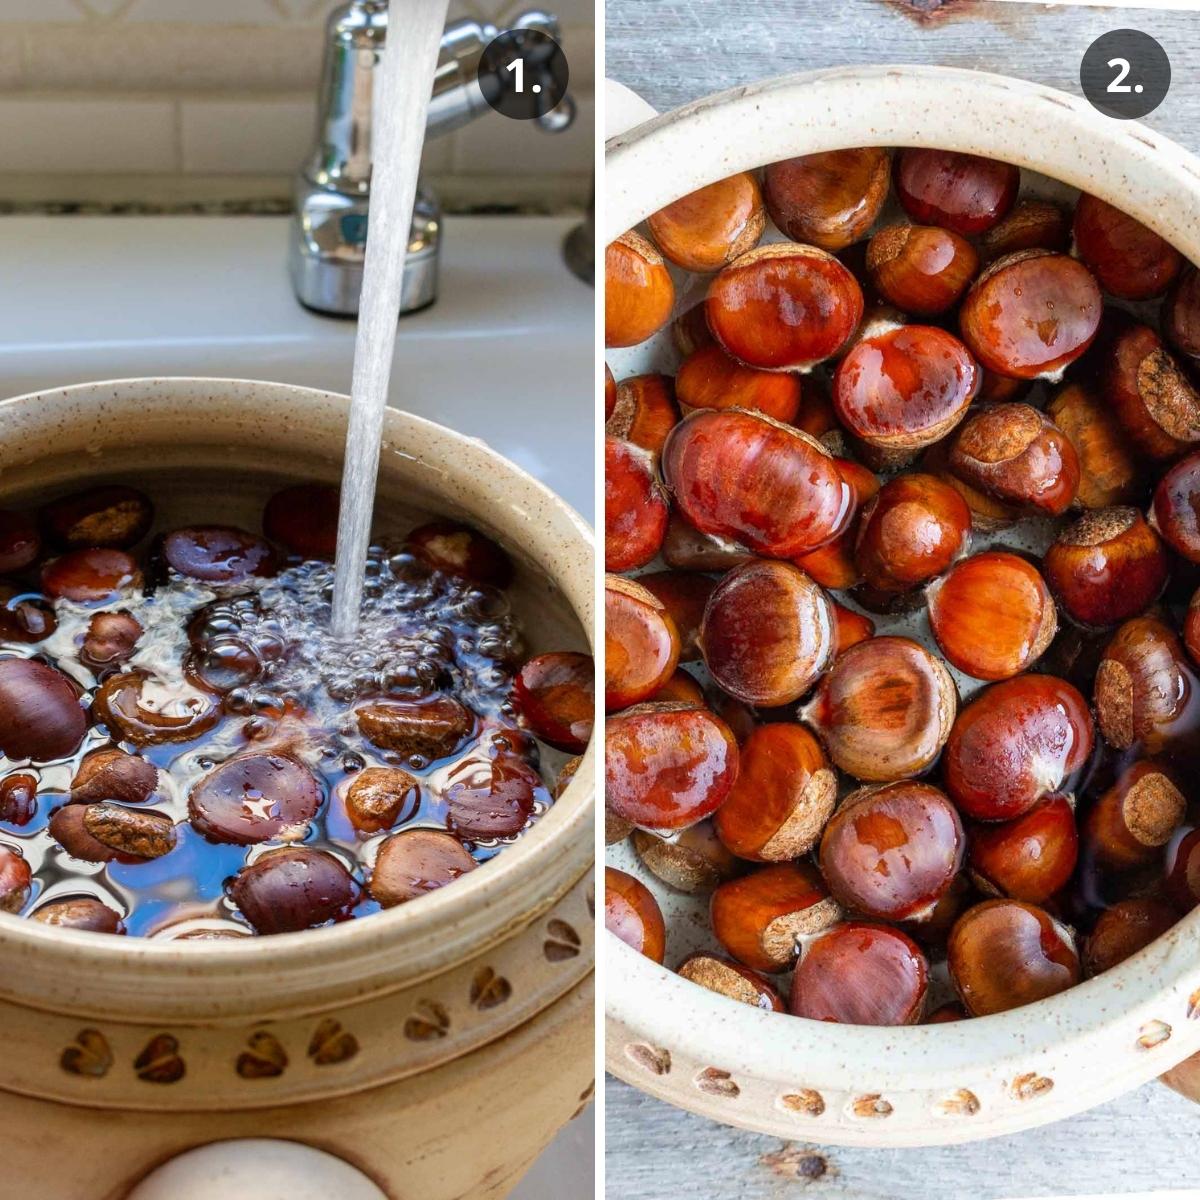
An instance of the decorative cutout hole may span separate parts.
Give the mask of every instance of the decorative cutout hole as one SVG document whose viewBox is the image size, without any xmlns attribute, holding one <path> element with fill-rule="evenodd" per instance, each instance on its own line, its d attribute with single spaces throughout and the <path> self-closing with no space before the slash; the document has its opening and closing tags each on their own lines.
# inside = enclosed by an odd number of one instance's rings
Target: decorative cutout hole
<svg viewBox="0 0 1200 1200">
<path fill-rule="evenodd" d="M 446 1036 L 450 1027 L 450 1018 L 444 1007 L 437 1002 L 424 1000 L 419 1002 L 413 1015 L 409 1017 L 404 1026 L 405 1036 L 411 1040 L 423 1042 L 437 1040 Z"/>
<path fill-rule="evenodd" d="M 863 1119 L 874 1119 L 885 1118 L 893 1114 L 893 1105 L 877 1093 L 859 1096 L 852 1102 L 851 1111 L 855 1117 Z"/>
<path fill-rule="evenodd" d="M 240 1053 L 236 1062 L 236 1071 L 239 1076 L 248 1080 L 280 1077 L 288 1066 L 288 1055 L 277 1037 L 265 1030 L 258 1030 L 250 1035 L 247 1044 L 247 1049 Z"/>
<path fill-rule="evenodd" d="M 547 928 L 548 936 L 543 948 L 546 959 L 553 963 L 565 961 L 578 956 L 581 950 L 581 939 L 576 930 L 566 922 L 556 918 L 549 922 Z"/>
<path fill-rule="evenodd" d="M 152 1038 L 135 1060 L 134 1068 L 138 1078 L 145 1082 L 159 1084 L 168 1084 L 177 1082 L 184 1077 L 186 1070 L 185 1062 L 179 1053 L 179 1042 L 173 1035 L 162 1033 Z"/>
<path fill-rule="evenodd" d="M 726 1099 L 736 1099 L 740 1094 L 740 1087 L 731 1077 L 729 1072 L 710 1067 L 705 1069 L 698 1074 L 694 1081 L 696 1087 L 703 1092 L 715 1096 Z"/>
<path fill-rule="evenodd" d="M 968 1117 L 977 1114 L 981 1107 L 980 1101 L 974 1093 L 967 1089 L 959 1089 L 943 1097 L 935 1106 L 935 1110 L 939 1115 L 947 1117 Z"/>
<path fill-rule="evenodd" d="M 470 1001 L 473 1006 L 481 1011 L 495 1008 L 505 1003 L 512 996 L 512 987 L 505 977 L 496 975 L 490 967 L 484 967 L 477 972 L 472 982 L 470 993 Z"/>
<path fill-rule="evenodd" d="M 309 1042 L 307 1050 L 308 1057 L 318 1066 L 333 1065 L 347 1061 L 355 1056 L 359 1050 L 359 1044 L 354 1035 L 344 1029 L 340 1022 L 332 1018 L 324 1018 L 317 1027 Z"/>
<path fill-rule="evenodd" d="M 809 1117 L 820 1117 L 825 1111 L 826 1105 L 822 1096 L 817 1090 L 804 1088 L 792 1093 L 787 1093 L 780 1096 L 777 1102 L 779 1107 L 785 1111 Z"/>
<path fill-rule="evenodd" d="M 1160 1020 L 1151 1020 L 1141 1027 L 1136 1043 L 1139 1048 L 1146 1050 L 1152 1049 L 1166 1042 L 1171 1037 L 1172 1027 L 1168 1024 Z"/>
<path fill-rule="evenodd" d="M 106 1038 L 98 1030 L 87 1028 L 82 1030 L 76 1035 L 75 1042 L 63 1049 L 60 1059 L 61 1068 L 69 1073 L 97 1078 L 103 1078 L 113 1066 L 113 1055 Z"/>
<path fill-rule="evenodd" d="M 1023 1101 L 1032 1099 L 1045 1095 L 1054 1088 L 1054 1081 L 1047 1077 L 1040 1076 L 1034 1072 L 1029 1072 L 1018 1076 L 1012 1081 L 1011 1092 L 1015 1098 Z"/>
<path fill-rule="evenodd" d="M 671 1056 L 669 1050 L 656 1048 L 644 1043 L 630 1043 L 625 1048 L 625 1052 L 628 1058 L 638 1066 L 652 1074 L 660 1076 L 669 1074 L 671 1069 Z"/>
</svg>

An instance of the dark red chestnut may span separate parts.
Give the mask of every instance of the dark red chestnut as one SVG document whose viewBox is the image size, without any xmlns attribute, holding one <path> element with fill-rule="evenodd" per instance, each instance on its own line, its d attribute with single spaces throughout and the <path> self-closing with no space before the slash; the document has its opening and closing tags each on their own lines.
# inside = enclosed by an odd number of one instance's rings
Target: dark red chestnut
<svg viewBox="0 0 1200 1200">
<path fill-rule="evenodd" d="M 236 584 L 252 577 L 271 576 L 277 567 L 275 552 L 266 541 L 243 530 L 232 527 L 212 525 L 191 527 L 177 530 L 166 535 L 162 543 L 162 553 L 168 565 L 180 575 L 206 583 L 219 584 Z"/>
<path fill-rule="evenodd" d="M 1172 354 L 1166 349 L 1157 333 L 1145 325 L 1132 325 L 1117 331 L 1107 347 L 1102 366 L 1105 399 L 1136 449 L 1144 456 L 1162 462 L 1178 458 L 1200 443 L 1200 391 Z"/>
<path fill-rule="evenodd" d="M 973 246 L 957 233 L 934 226 L 894 225 L 880 230 L 871 239 L 866 252 L 866 269 L 874 287 L 883 299 L 903 312 L 919 316 L 937 315 L 951 309 L 962 297 L 978 270 L 979 258 Z"/>
<path fill-rule="evenodd" d="M 605 928 L 636 951 L 660 964 L 664 961 L 666 932 L 661 910 L 652 893 L 635 877 L 611 867 L 605 867 Z"/>
<path fill-rule="evenodd" d="M 1167 770 L 1152 760 L 1142 760 L 1124 769 L 1115 783 L 1100 796 L 1087 815 L 1084 831 L 1095 860 L 1105 866 L 1120 870 L 1141 866 L 1155 861 L 1185 818 L 1187 801 Z"/>
<path fill-rule="evenodd" d="M 8 585 L 0 584 L 0 640 L 31 645 L 44 640 L 52 635 L 57 627 L 57 618 L 50 602 L 35 594 L 22 592 Z"/>
<path fill-rule="evenodd" d="M 115 801 L 127 804 L 143 803 L 149 799 L 158 785 L 158 769 L 146 759 L 126 752 L 116 747 L 108 747 L 90 752 L 81 762 L 70 785 L 70 799 L 74 805 L 106 801 Z"/>
<path fill-rule="evenodd" d="M 417 755 L 429 760 L 445 757 L 455 752 L 475 730 L 476 720 L 474 714 L 452 697 L 437 695 L 417 700 L 386 699 L 359 706 L 354 712 L 361 733 L 374 745 L 407 757 Z"/>
<path fill-rule="evenodd" d="M 1041 905 L 1046 902 L 1069 883 L 1077 862 L 1079 843 L 1073 806 L 1067 797 L 1053 794 L 1014 820 L 993 824 L 974 823 L 968 831 L 970 873 L 981 891 Z"/>
<path fill-rule="evenodd" d="M 310 820 L 317 812 L 323 799 L 319 783 L 309 770 L 293 758 L 275 754 L 255 753 L 229 759 L 193 784 L 189 798 L 189 812 L 194 826 L 211 841 L 248 845 L 282 837 L 297 839 L 302 837 Z"/>
<path fill-rule="evenodd" d="M 655 475 L 653 459 L 648 451 L 616 438 L 605 437 L 605 566 L 608 571 L 619 572 L 631 570 L 649 563 L 659 551 L 667 531 L 668 501 Z"/>
<path fill-rule="evenodd" d="M 668 434 L 681 417 L 675 397 L 675 384 L 671 377 L 663 374 L 644 374 L 625 379 L 619 384 L 613 412 L 606 420 L 605 430 L 608 436 L 624 440 L 652 454 L 658 455 Z"/>
<path fill-rule="evenodd" d="M 581 754 L 590 740 L 594 714 L 595 665 L 590 655 L 574 652 L 553 652 L 531 658 L 521 669 L 514 683 L 514 696 L 523 719 L 538 737 L 566 753 Z"/>
<path fill-rule="evenodd" d="M 220 721 L 221 709 L 212 696 L 185 683 L 168 683 L 154 680 L 139 670 L 110 675 L 96 692 L 92 706 L 93 717 L 117 737 L 140 746 L 193 740 L 212 729 Z"/>
<path fill-rule="evenodd" d="M 1168 845 L 1165 861 L 1164 881 L 1166 894 L 1181 914 L 1189 913 L 1200 901 L 1200 829 L 1194 828 L 1180 830 Z"/>
<path fill-rule="evenodd" d="M 103 611 L 95 614 L 91 619 L 79 652 L 80 661 L 99 677 L 116 668 L 132 657 L 144 629 L 139 621 L 126 611 Z"/>
<path fill-rule="evenodd" d="M 666 683 L 678 665 L 680 650 L 678 631 L 666 609 L 656 597 L 636 581 L 616 576 L 607 576 L 605 582 L 605 706 L 608 711 L 619 710 L 649 699 Z"/>
<path fill-rule="evenodd" d="M 34 775 L 24 772 L 19 772 L 0 779 L 0 820 L 18 826 L 24 826 L 32 819 L 37 810 L 37 800 L 38 780 Z"/>
<path fill-rule="evenodd" d="M 138 586 L 141 580 L 141 574 L 134 560 L 122 550 L 89 548 L 70 551 L 46 564 L 42 570 L 42 589 L 49 597 L 62 598 L 81 603 L 92 603 L 110 600 L 125 590 Z"/>
<path fill-rule="evenodd" d="M 685 413 L 698 409 L 719 409 L 736 408 L 759 412 L 786 423 L 794 421 L 801 407 L 802 390 L 799 376 L 787 372 L 765 371 L 746 366 L 732 358 L 719 345 L 709 344 L 697 349 L 680 364 L 675 380 L 675 392 L 680 406 Z"/>
<path fill-rule="evenodd" d="M 0 751 L 11 760 L 51 761 L 71 755 L 80 746 L 87 729 L 87 720 L 75 687 L 66 675 L 56 669 L 34 660 L 15 658 L 0 659 Z"/>
<path fill-rule="evenodd" d="M 514 572 L 512 560 L 498 544 L 472 527 L 457 522 L 433 521 L 411 530 L 405 541 L 406 548 L 429 568 L 467 581 L 478 586 L 487 586 L 503 589 L 511 584 Z"/>
<path fill-rule="evenodd" d="M 1185 267 L 1165 300 L 1161 316 L 1164 335 L 1169 343 L 1181 354 L 1193 359 L 1200 359 L 1200 270 L 1190 264 Z"/>
<path fill-rule="evenodd" d="M 1055 204 L 1040 200 L 1024 200 L 1018 202 L 1006 217 L 979 238 L 979 250 L 986 263 L 1019 251 L 1036 249 L 1060 252 L 1067 250 L 1070 237 L 1070 222 L 1067 214 Z"/>
<path fill-rule="evenodd" d="M 984 233 L 1006 216 L 1015 201 L 1020 181 L 1020 169 L 1014 165 L 973 155 L 938 149 L 904 148 L 895 155 L 894 176 L 897 198 L 913 221 L 939 226 L 965 236 Z"/>
<path fill-rule="evenodd" d="M 1182 256 L 1161 237 L 1135 219 L 1095 196 L 1085 193 L 1080 195 L 1074 215 L 1073 232 L 1076 252 L 1109 294 L 1128 300 L 1144 300 L 1164 294 L 1183 266 Z"/>
<path fill-rule="evenodd" d="M 293 932 L 348 918 L 360 898 L 362 890 L 341 861 L 328 853 L 304 847 L 290 847 L 270 851 L 239 871 L 230 886 L 230 896 L 248 922 L 262 935 Z"/>
<path fill-rule="evenodd" d="M 0 911 L 17 914 L 28 900 L 31 891 L 32 879 L 32 871 L 27 861 L 16 851 L 6 846 L 0 846 Z"/>
<path fill-rule="evenodd" d="M 1155 941 L 1176 923 L 1178 915 L 1169 904 L 1151 897 L 1139 897 L 1119 901 L 1100 915 L 1084 943 L 1082 956 L 1085 974 L 1090 978 L 1116 966 Z"/>
<path fill-rule="evenodd" d="M 805 155 L 769 164 L 763 173 L 767 209 L 775 225 L 791 240 L 816 246 L 828 251 L 839 251 L 862 238 L 873 225 L 887 197 L 889 186 L 889 161 L 887 151 L 876 147 L 864 147 Z"/>
<path fill-rule="evenodd" d="M 340 491 L 334 486 L 310 483 L 289 486 L 273 494 L 266 504 L 263 516 L 263 528 L 267 537 L 285 546 L 288 551 L 305 559 L 333 559 L 336 553 L 340 502 Z"/>
<path fill-rule="evenodd" d="M 467 757 L 451 768 L 441 793 L 447 808 L 447 827 L 460 837 L 473 841 L 513 837 L 525 828 L 538 802 L 548 805 L 548 793 L 536 770 L 515 754 L 503 754 L 487 759 Z"/>
<path fill-rule="evenodd" d="M 41 538 L 35 521 L 27 514 L 3 508 L 0 512 L 0 574 L 13 575 L 24 571 L 36 562 L 41 552 Z"/>
<path fill-rule="evenodd" d="M 111 934 L 122 935 L 126 932 L 120 914 L 100 901 L 90 897 L 56 899 L 42 905 L 31 914 L 32 919 L 46 925 Z"/>
<path fill-rule="evenodd" d="M 1191 562 L 1200 562 L 1200 452 L 1194 452 L 1170 467 L 1160 479 L 1154 493 L 1151 515 L 1152 522 L 1167 544 L 1181 556 Z"/>
<path fill-rule="evenodd" d="M 638 576 L 636 582 L 654 595 L 674 622 L 680 641 L 680 662 L 698 662 L 700 654 L 697 640 L 706 604 L 717 583 L 710 577 L 689 571 L 663 571 Z"/>
</svg>

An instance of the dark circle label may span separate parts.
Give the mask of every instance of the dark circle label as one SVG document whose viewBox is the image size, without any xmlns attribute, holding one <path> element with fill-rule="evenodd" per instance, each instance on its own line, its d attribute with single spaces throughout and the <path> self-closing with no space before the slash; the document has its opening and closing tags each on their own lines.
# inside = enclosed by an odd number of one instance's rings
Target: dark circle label
<svg viewBox="0 0 1200 1200">
<path fill-rule="evenodd" d="M 1107 116 L 1124 120 L 1144 117 L 1159 106 L 1167 94 L 1171 80 L 1170 60 L 1162 45 L 1150 35 L 1136 29 L 1117 29 L 1104 34 L 1093 42 L 1084 55 L 1080 70 L 1080 83 L 1084 94 L 1092 105 Z"/>
<path fill-rule="evenodd" d="M 568 64 L 561 47 L 549 36 L 539 31 L 518 29 L 499 34 L 484 50 L 478 69 L 478 82 L 484 97 L 494 110 L 511 119 L 529 120 L 541 117 L 555 108 L 566 94 L 569 78 Z"/>
</svg>

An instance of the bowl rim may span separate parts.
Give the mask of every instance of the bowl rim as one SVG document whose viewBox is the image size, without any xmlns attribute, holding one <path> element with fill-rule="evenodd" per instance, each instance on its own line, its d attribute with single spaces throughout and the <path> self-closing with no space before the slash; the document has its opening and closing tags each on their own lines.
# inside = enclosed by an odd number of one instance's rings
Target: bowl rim
<svg viewBox="0 0 1200 1200">
<path fill-rule="evenodd" d="M 1139 123 L 1105 118 L 1085 100 L 1043 85 L 996 74 L 949 67 L 886 64 L 789 74 L 727 89 L 643 122 L 606 141 L 603 235 L 607 244 L 677 197 L 730 175 L 800 154 L 871 145 L 943 148 L 1004 159 L 1085 191 L 1095 189 L 1165 237 L 1193 263 L 1200 263 L 1200 224 L 1185 219 L 1200 200 L 1200 159 Z M 1057 1088 L 1050 1105 L 987 1125 L 969 1137 L 1035 1124 L 1088 1106 L 1157 1075 L 1200 1047 L 1200 1022 L 1183 1020 L 1200 1001 L 1200 910 L 1195 910 L 1148 948 L 1103 975 L 1023 1009 L 958 1023 L 892 1028 L 842 1026 L 799 1019 L 782 1021 L 696 986 L 609 936 L 605 938 L 608 1069 L 639 1086 L 680 1103 L 677 1087 L 632 1068 L 624 1046 L 641 1038 L 653 1047 L 679 1046 L 687 1056 L 763 1080 L 844 1089 L 850 1084 L 908 1092 L 960 1085 L 965 1074 L 1002 1073 L 1008 1067 L 1062 1060 L 1067 1048 L 1078 1062 L 1097 1052 L 1097 1089 L 1071 1099 Z M 1164 1018 L 1169 1007 L 1178 1036 L 1134 1062 L 1123 1061 L 1120 1086 L 1100 1082 L 1116 1025 L 1139 1022 Z M 696 1092 L 686 1105 L 752 1129 L 764 1126 L 748 1112 L 716 1111 Z M 883 1125 L 844 1139 L 864 1144 L 894 1144 Z M 843 1132 L 820 1121 L 810 1135 L 838 1141 Z M 1054 137 L 1028 137 L 1029 129 L 1054 130 Z"/>
<path fill-rule="evenodd" d="M 512 845 L 450 888 L 441 889 L 419 901 L 319 929 L 240 939 L 194 941 L 103 935 L 48 926 L 0 912 L 0 958 L 48 961 L 77 972 L 81 961 L 103 972 L 162 979 L 201 975 L 212 986 L 210 967 L 225 977 L 241 976 L 252 962 L 256 973 L 308 977 L 351 953 L 364 958 L 391 953 L 396 978 L 374 992 L 397 990 L 469 956 L 441 957 L 425 971 L 403 971 L 393 951 L 440 940 L 435 935 L 484 912 L 489 933 L 501 936 L 516 932 L 557 899 L 524 887 L 530 879 L 558 878 L 554 863 L 579 866 L 560 888 L 564 892 L 586 869 L 591 856 L 595 776 L 594 738 L 572 782 L 550 810 Z M 345 426 L 349 396 L 278 382 L 186 376 L 162 376 L 96 381 L 33 392 L 0 401 L 0 429 L 22 423 L 42 432 L 63 427 L 68 413 L 83 403 L 95 434 L 107 406 L 126 411 L 133 405 L 142 422 L 160 406 L 162 416 L 187 420 L 180 402 L 192 403 L 216 392 L 227 402 L 226 427 L 244 432 L 246 414 L 283 416 L 293 444 L 319 424 Z M 551 533 L 568 537 L 587 563 L 595 555 L 592 529 L 565 500 L 484 442 L 390 405 L 385 414 L 384 454 L 417 442 L 421 452 L 404 455 L 443 477 L 465 469 L 452 459 L 483 466 L 519 499 L 518 509 L 538 509 L 551 515 L 542 526 L 530 522 L 526 557 L 544 571 L 563 595 L 593 646 L 592 579 L 576 562 L 559 560 L 560 573 L 551 571 L 536 550 L 550 551 Z M 36 1008 L 38 999 L 3 983 L 0 992 Z M 309 449 L 317 456 L 331 448 L 312 441 Z M 191 420 L 210 422 L 207 411 Z"/>
</svg>

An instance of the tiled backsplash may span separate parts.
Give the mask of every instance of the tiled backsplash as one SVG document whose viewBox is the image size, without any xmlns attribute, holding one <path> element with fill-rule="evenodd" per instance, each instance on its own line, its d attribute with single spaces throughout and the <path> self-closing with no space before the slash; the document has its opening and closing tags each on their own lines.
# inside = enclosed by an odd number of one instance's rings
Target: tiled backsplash
<svg viewBox="0 0 1200 1200">
<path fill-rule="evenodd" d="M 312 147 L 324 22 L 341 0 L 0 0 L 0 202 L 97 201 L 162 203 L 284 199 L 293 173 Z M 587 197 L 593 163 L 594 7 L 592 0 L 551 0 L 548 4 L 451 0 L 451 17 L 476 16 L 504 25 L 504 15 L 536 4 L 559 14 L 579 116 L 573 129 L 555 137 L 491 113 L 426 147 L 426 171 L 450 209 L 512 204 L 550 209 L 581 205 Z"/>
</svg>

